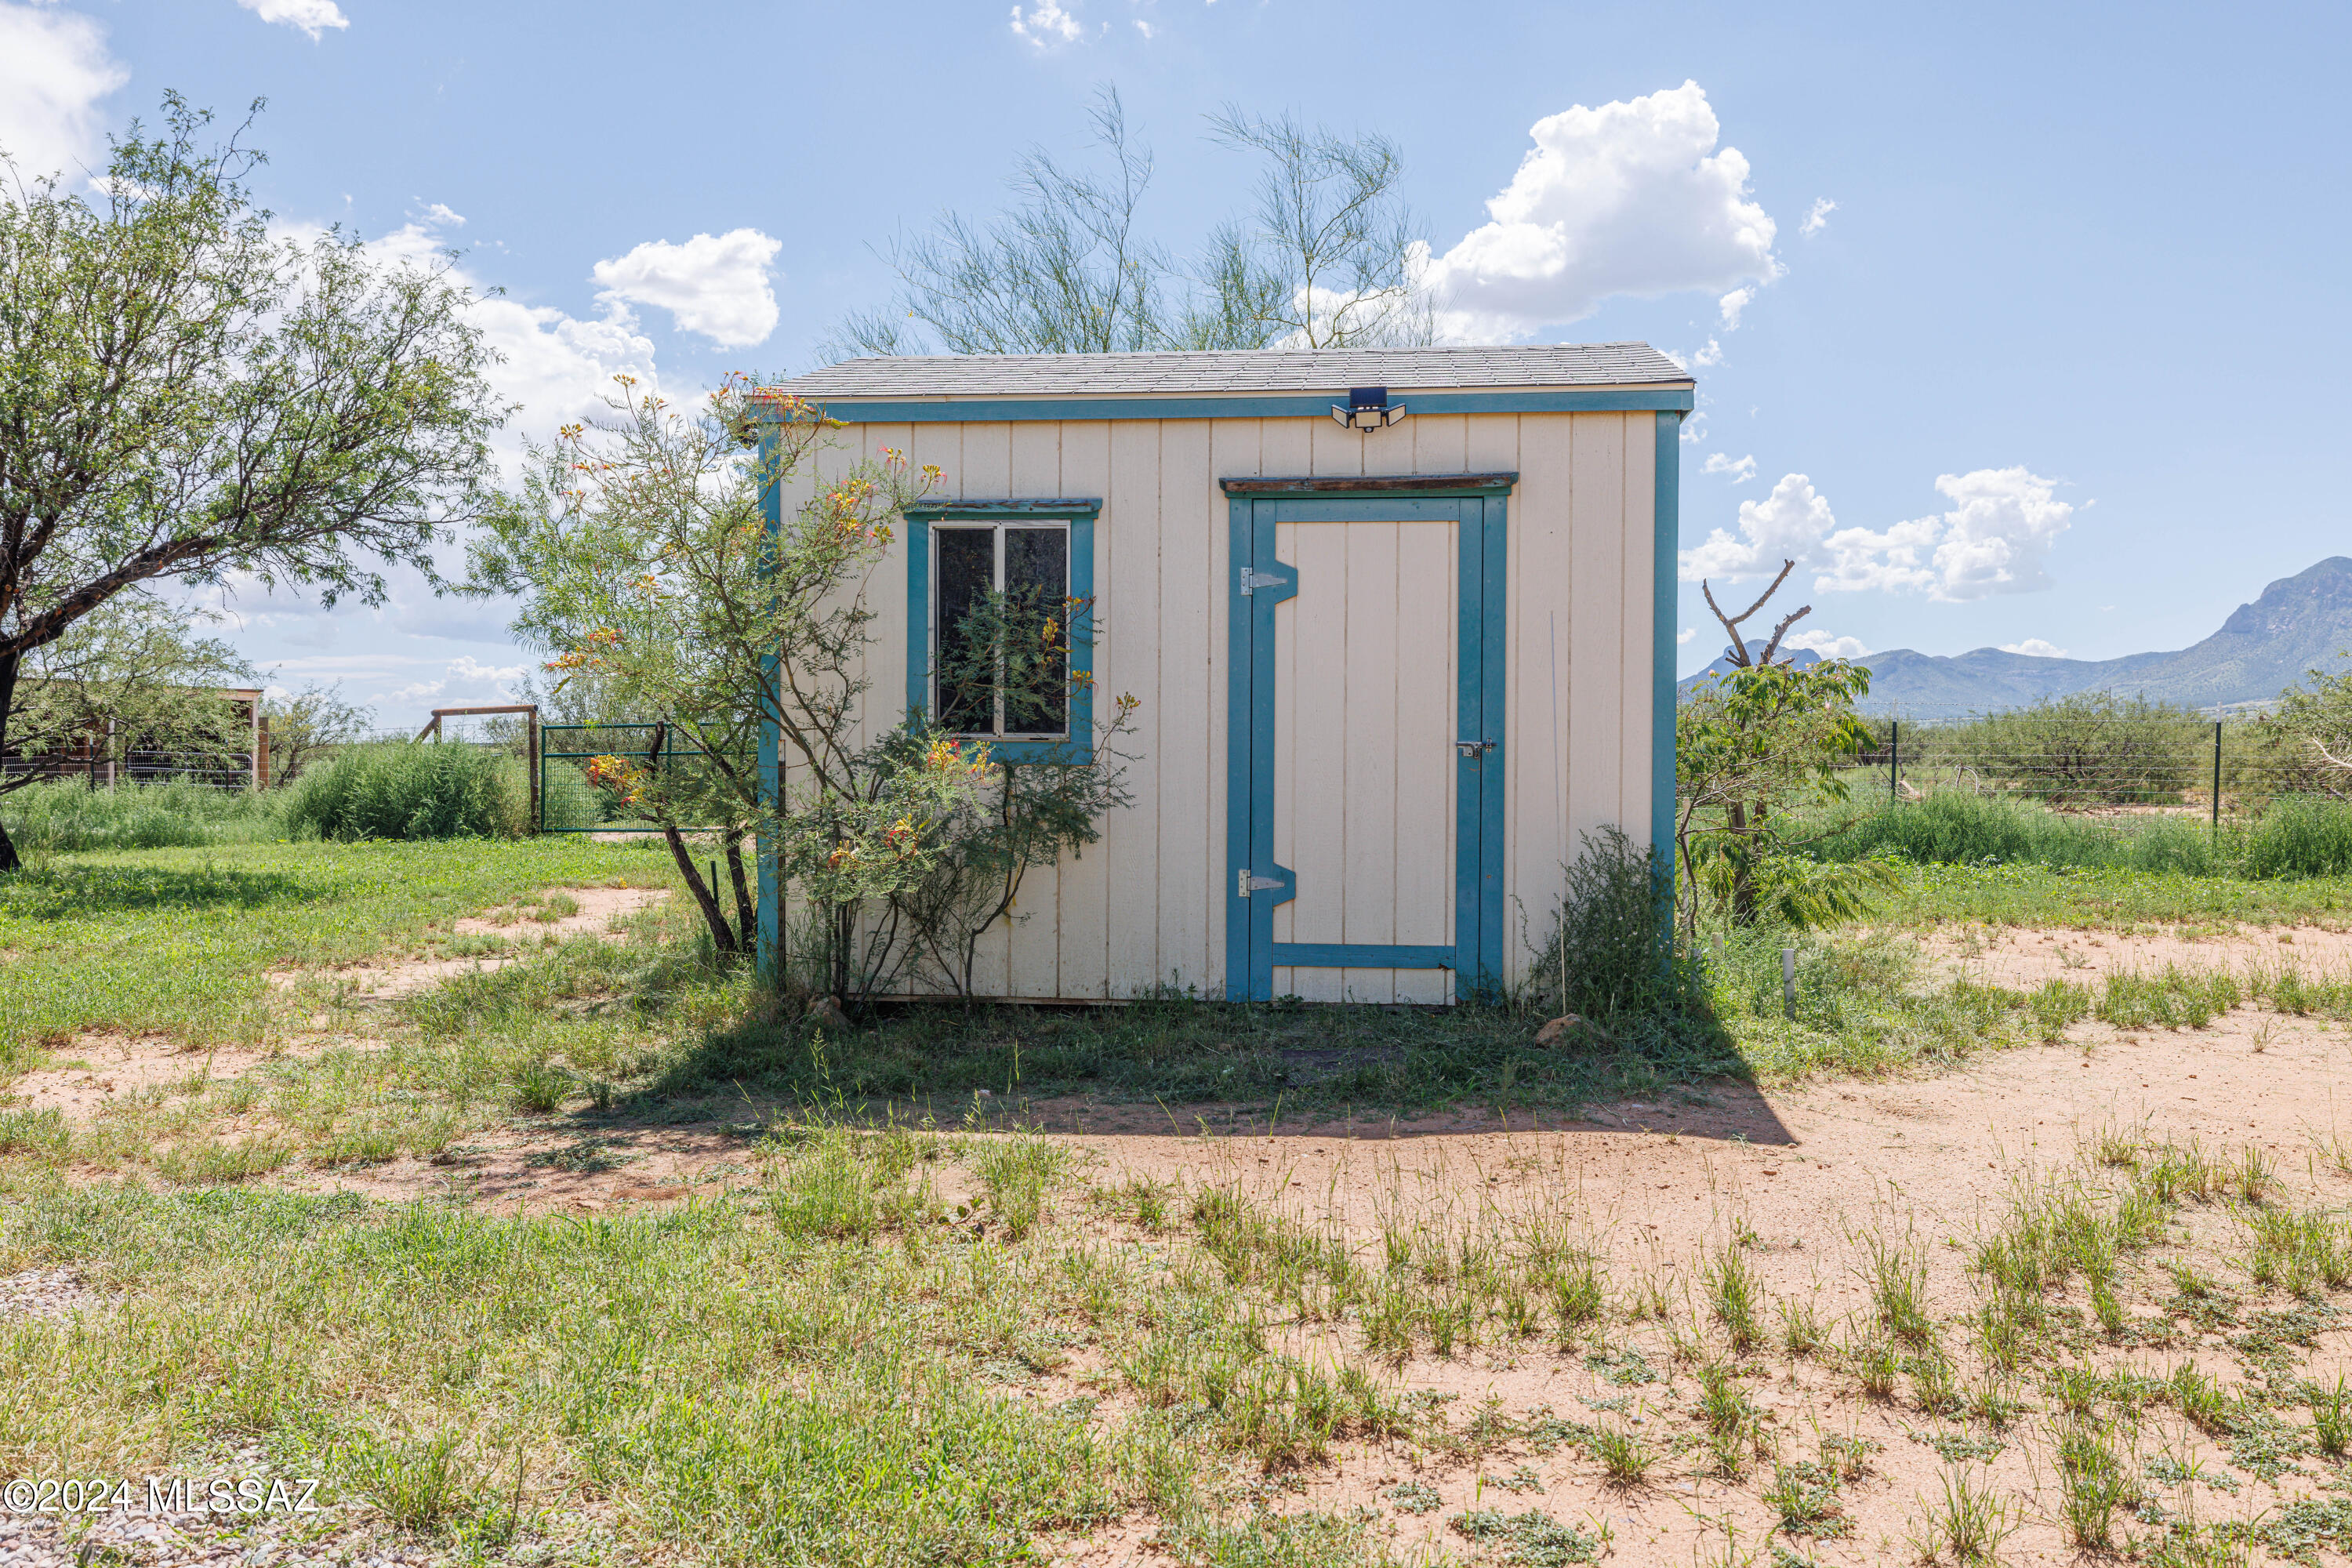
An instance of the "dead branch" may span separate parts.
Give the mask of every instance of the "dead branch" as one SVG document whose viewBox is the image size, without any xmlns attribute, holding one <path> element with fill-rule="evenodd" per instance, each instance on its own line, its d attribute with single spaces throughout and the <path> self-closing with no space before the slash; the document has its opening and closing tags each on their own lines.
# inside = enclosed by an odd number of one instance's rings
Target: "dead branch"
<svg viewBox="0 0 2352 1568">
<path fill-rule="evenodd" d="M 1759 663 L 1766 665 L 1771 664 L 1784 635 L 1796 621 L 1810 613 L 1811 605 L 1801 606 L 1778 623 Z"/>
<path fill-rule="evenodd" d="M 1740 624 L 1761 609 L 1794 569 L 1796 561 L 1786 558 L 1780 571 L 1756 601 L 1738 616 L 1727 616 L 1713 597 L 1709 582 L 1702 579 L 1702 593 L 1709 608 L 1725 628 L 1729 643 L 1727 655 L 1736 668 L 1749 668 L 1752 664 L 1738 629 Z M 1809 612 L 1811 606 L 1805 606 L 1781 624 L 1771 640 L 1771 646 L 1776 649 L 1780 635 L 1794 619 Z M 1771 655 L 1768 648 L 1767 662 Z"/>
</svg>

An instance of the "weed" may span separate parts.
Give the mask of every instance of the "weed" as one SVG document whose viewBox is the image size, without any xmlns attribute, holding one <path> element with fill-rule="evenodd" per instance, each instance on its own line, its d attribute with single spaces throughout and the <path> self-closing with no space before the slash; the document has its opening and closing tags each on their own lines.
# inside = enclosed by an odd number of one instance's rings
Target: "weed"
<svg viewBox="0 0 2352 1568">
<path fill-rule="evenodd" d="M 1394 1507 L 1402 1511 L 1417 1515 L 1433 1511 L 1442 1505 L 1442 1496 L 1435 1488 L 1418 1481 L 1407 1481 L 1391 1488 L 1385 1495 Z"/>
<path fill-rule="evenodd" d="M 1464 1538 L 1493 1552 L 1497 1562 L 1517 1568 L 1558 1568 L 1595 1562 L 1603 1543 L 1597 1538 L 1535 1511 L 1507 1516 L 1496 1509 L 1467 1511 L 1451 1520 L 1451 1527 Z"/>
<path fill-rule="evenodd" d="M 1623 1426 L 1612 1424 L 1598 1428 L 1591 1441 L 1591 1451 L 1613 1483 L 1628 1486 L 1636 1485 L 1644 1480 L 1657 1456 L 1642 1440 Z"/>
<path fill-rule="evenodd" d="M 1046 1194 L 1062 1174 L 1069 1157 L 1068 1148 L 1049 1140 L 1026 1134 L 1007 1134 L 986 1137 L 971 1164 L 983 1187 L 992 1213 L 1014 1240 L 1024 1238 L 1039 1221 Z"/>
<path fill-rule="evenodd" d="M 2110 1544 L 2116 1511 L 2134 1500 L 2137 1489 L 2107 1429 L 2087 1422 L 2076 1422 L 2061 1434 L 2057 1450 L 2057 1467 L 2061 1488 L 2061 1509 L 2072 1543 L 2088 1550 L 2104 1550 Z"/>
<path fill-rule="evenodd" d="M 1994 1563 L 2000 1543 L 2018 1525 L 2014 1506 L 1995 1491 L 1988 1479 L 1972 1479 L 1965 1470 L 1954 1469 L 1944 1474 L 1940 1499 L 1928 1500 L 1924 1537 L 1913 1541 L 1922 1558 L 1932 1558 L 1940 1551 L 1948 1551 L 1958 1563 L 1979 1564 Z"/>
<path fill-rule="evenodd" d="M 1923 1348 L 1931 1343 L 1934 1330 L 1926 1310 L 1926 1267 L 1924 1258 L 1909 1244 L 1894 1245 L 1874 1235 L 1866 1240 L 1870 1257 L 1866 1277 L 1880 1325 L 1898 1341 Z"/>
<path fill-rule="evenodd" d="M 1843 1510 L 1839 1483 L 1835 1474 L 1810 1462 L 1775 1465 L 1773 1479 L 1763 1494 L 1763 1502 L 1775 1517 L 1778 1530 L 1791 1536 L 1834 1539 L 1852 1534 L 1853 1523 Z"/>
<path fill-rule="evenodd" d="M 1776 1311 L 1781 1322 L 1781 1342 L 1783 1349 L 1792 1357 L 1811 1354 L 1826 1342 L 1827 1336 L 1813 1302 L 1809 1300 L 1802 1302 L 1776 1302 Z"/>
<path fill-rule="evenodd" d="M 1763 1334 L 1759 1310 L 1762 1294 L 1745 1252 L 1735 1246 L 1721 1247 L 1705 1270 L 1705 1282 L 1717 1321 L 1724 1326 L 1735 1354 L 1746 1354 L 1761 1342 Z"/>
<path fill-rule="evenodd" d="M 2352 1444 L 2352 1388 L 2347 1388 L 2346 1378 L 2340 1374 L 2332 1387 L 2310 1386 L 2308 1400 L 2313 1417 L 2315 1441 L 2320 1452 L 2331 1458 L 2343 1458 Z"/>
</svg>

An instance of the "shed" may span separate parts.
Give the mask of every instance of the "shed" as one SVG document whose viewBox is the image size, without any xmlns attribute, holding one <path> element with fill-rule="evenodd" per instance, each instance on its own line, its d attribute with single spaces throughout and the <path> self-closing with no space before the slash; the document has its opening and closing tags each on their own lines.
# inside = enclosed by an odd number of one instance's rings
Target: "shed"
<svg viewBox="0 0 2352 1568">
<path fill-rule="evenodd" d="M 1692 378 L 1646 343 L 1375 350 L 868 358 L 840 363 L 779 385 L 840 421 L 846 458 L 898 450 L 944 476 L 868 584 L 872 727 L 938 704 L 929 669 L 943 584 L 1055 574 L 1095 605 L 1094 690 L 1139 698 L 1129 806 L 1107 817 L 1099 845 L 1031 874 L 1016 918 L 987 933 L 975 989 L 1004 998 L 1109 1001 L 1171 985 L 1228 997 L 1437 1004 L 1517 980 L 1534 956 L 1583 833 L 1606 824 L 1670 847 L 1673 810 L 1674 621 L 1679 426 L 1695 400 Z M 762 936 L 776 941 L 778 890 L 762 885 Z M 973 726 L 1009 746 L 993 718 Z M 1085 732 L 1082 699 L 1066 721 Z"/>
</svg>

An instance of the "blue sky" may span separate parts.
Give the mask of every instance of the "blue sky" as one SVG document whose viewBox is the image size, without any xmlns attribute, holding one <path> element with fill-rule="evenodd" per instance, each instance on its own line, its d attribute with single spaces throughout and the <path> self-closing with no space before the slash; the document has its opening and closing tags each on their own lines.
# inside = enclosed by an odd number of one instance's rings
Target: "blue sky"
<svg viewBox="0 0 2352 1568">
<path fill-rule="evenodd" d="M 173 88 L 230 114 L 262 95 L 263 197 L 287 225 L 341 223 L 400 253 L 457 245 L 507 367 L 520 433 L 544 434 L 625 366 L 688 391 L 731 369 L 800 370 L 835 319 L 890 291 L 876 246 L 945 208 L 993 211 L 1013 159 L 1031 142 L 1078 153 L 1091 92 L 1114 81 L 1160 160 L 1152 221 L 1180 248 L 1233 208 L 1248 166 L 1202 139 L 1202 115 L 1229 101 L 1394 136 L 1410 159 L 1409 195 L 1458 299 L 1496 302 L 1461 330 L 1536 342 L 1644 338 L 1693 363 L 1704 413 L 1684 451 L 1685 564 L 1724 580 L 1794 552 L 1822 644 L 1948 653 L 2000 644 L 2098 658 L 2190 643 L 2270 581 L 2345 550 L 2346 256 L 2352 221 L 2333 71 L 2351 42 L 2345 7 L 1429 5 L 1125 0 L 706 8 L 362 0 L 0 0 L 0 143 L 34 166 L 98 162 L 104 139 Z M 394 723 L 440 703 L 493 700 L 522 665 L 497 606 L 435 600 L 407 584 L 385 614 L 239 598 L 240 642 L 283 680 L 339 677 Z M 1721 641 L 1686 584 L 1685 669 L 1703 664 Z M 1575 258 L 1548 272 L 1522 253 L 1548 233 Z"/>
</svg>

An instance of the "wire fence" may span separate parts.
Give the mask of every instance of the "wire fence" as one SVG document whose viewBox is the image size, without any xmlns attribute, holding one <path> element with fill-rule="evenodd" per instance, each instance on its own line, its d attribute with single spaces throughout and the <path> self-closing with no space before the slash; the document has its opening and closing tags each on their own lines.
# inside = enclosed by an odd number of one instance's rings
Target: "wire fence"
<svg viewBox="0 0 2352 1568">
<path fill-rule="evenodd" d="M 2274 725 L 2168 713 L 2102 718 L 2021 709 L 1958 721 L 1877 721 L 1874 744 L 1842 768 L 1850 800 L 1864 804 L 1874 794 L 1896 808 L 1950 790 L 2008 797 L 2126 828 L 2154 816 L 2199 816 L 2215 826 L 2258 817 L 2279 798 L 2294 797 L 2352 798 L 2352 773 L 2330 764 L 2305 742 Z"/>
</svg>

